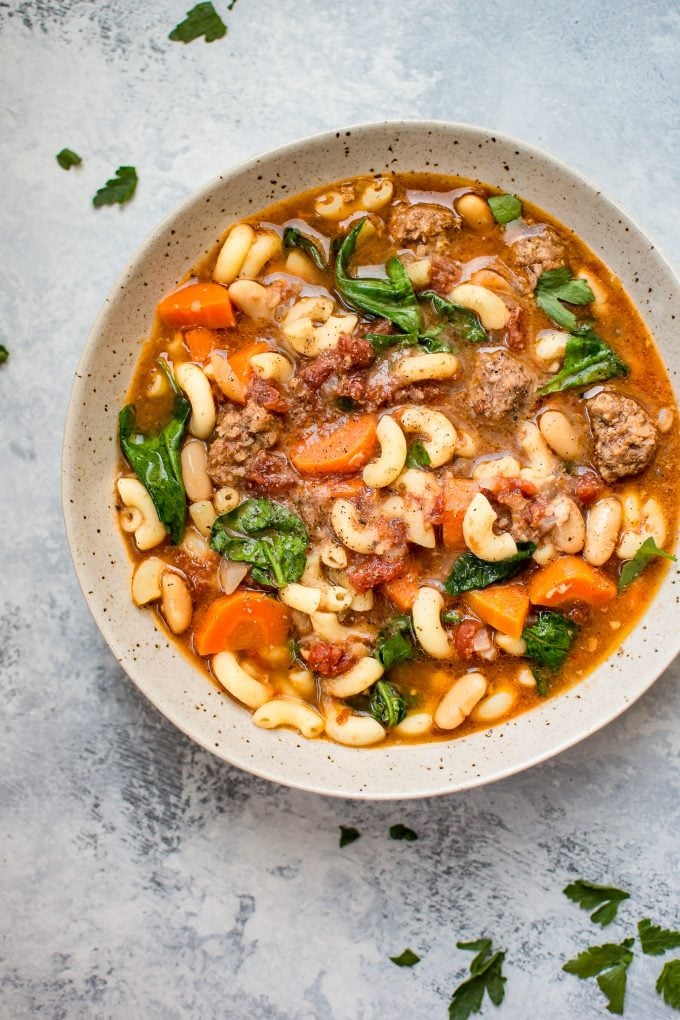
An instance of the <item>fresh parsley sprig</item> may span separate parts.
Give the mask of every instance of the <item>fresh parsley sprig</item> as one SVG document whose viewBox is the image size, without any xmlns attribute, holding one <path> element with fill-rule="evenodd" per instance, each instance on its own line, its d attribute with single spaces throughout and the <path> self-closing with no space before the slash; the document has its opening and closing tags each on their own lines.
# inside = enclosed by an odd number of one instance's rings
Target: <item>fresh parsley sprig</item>
<svg viewBox="0 0 680 1020">
<path fill-rule="evenodd" d="M 55 157 L 58 164 L 61 168 L 68 171 L 71 167 L 76 166 L 82 163 L 82 158 L 74 151 L 68 148 L 63 148 Z"/>
<path fill-rule="evenodd" d="M 572 333 L 577 331 L 579 324 L 577 318 L 562 302 L 580 306 L 590 304 L 594 299 L 594 295 L 586 280 L 574 278 L 567 267 L 561 267 L 545 271 L 539 276 L 535 289 L 536 303 L 553 322 Z"/>
<path fill-rule="evenodd" d="M 417 840 L 418 836 L 414 830 L 406 826 L 401 823 L 397 823 L 389 828 L 390 838 L 394 840 L 404 840 L 410 842 Z"/>
<path fill-rule="evenodd" d="M 94 207 L 98 208 L 106 205 L 123 204 L 129 201 L 135 193 L 138 182 L 138 178 L 135 167 L 130 166 L 121 166 L 116 170 L 115 177 L 109 179 L 103 187 L 98 190 L 92 200 Z"/>
<path fill-rule="evenodd" d="M 390 960 L 396 965 L 400 967 L 411 967 L 419 963 L 421 958 L 409 948 L 407 948 L 398 956 L 389 957 Z"/>
<path fill-rule="evenodd" d="M 589 919 L 603 927 L 611 923 L 616 917 L 619 905 L 623 901 L 630 898 L 630 894 L 614 887 L 592 883 L 586 880 L 579 879 L 564 888 L 563 892 L 571 901 L 576 903 L 584 910 L 591 910 L 597 907 Z"/>
<path fill-rule="evenodd" d="M 176 41 L 187 44 L 202 36 L 207 44 L 223 37 L 227 34 L 227 27 L 218 14 L 211 2 L 201 2 L 187 12 L 185 20 L 179 23 L 169 34 L 168 38 L 172 41 Z"/>
<path fill-rule="evenodd" d="M 489 196 L 488 202 L 495 220 L 500 225 L 504 225 L 519 218 L 522 212 L 522 205 L 520 201 L 516 196 L 508 194 Z"/>
<path fill-rule="evenodd" d="M 668 950 L 680 947 L 680 931 L 663 928 L 647 918 L 638 922 L 638 934 L 642 950 L 645 955 L 656 956 L 661 955 Z"/>
<path fill-rule="evenodd" d="M 667 1004 L 677 1010 L 680 1010 L 680 958 L 666 962 L 657 980 L 655 987 L 657 992 L 664 1000 Z"/>
<path fill-rule="evenodd" d="M 653 537 L 649 537 L 644 541 L 631 560 L 627 561 L 622 567 L 618 582 L 618 593 L 623 592 L 639 575 L 646 567 L 653 558 L 662 557 L 677 563 L 677 557 L 658 547 Z"/>
<path fill-rule="evenodd" d="M 488 938 L 481 938 L 474 941 L 455 943 L 459 949 L 474 951 L 476 954 L 469 967 L 471 977 L 464 981 L 454 990 L 449 1007 L 449 1020 L 467 1020 L 474 1013 L 480 1013 L 485 993 L 489 996 L 493 1004 L 497 1006 L 503 1001 L 505 993 L 504 986 L 506 979 L 501 972 L 506 953 L 502 951 L 493 952 L 492 940 Z"/>
<path fill-rule="evenodd" d="M 623 1013 L 628 968 L 633 959 L 631 949 L 635 939 L 629 938 L 618 944 L 610 943 L 599 946 L 590 947 L 565 964 L 562 969 L 567 973 L 573 974 L 581 979 L 596 977 L 598 985 L 608 1001 L 607 1009 L 612 1013 L 619 1015 Z"/>
<path fill-rule="evenodd" d="M 361 833 L 354 827 L 343 826 L 339 826 L 340 832 L 339 847 L 342 848 L 352 843 L 361 837 Z"/>
</svg>

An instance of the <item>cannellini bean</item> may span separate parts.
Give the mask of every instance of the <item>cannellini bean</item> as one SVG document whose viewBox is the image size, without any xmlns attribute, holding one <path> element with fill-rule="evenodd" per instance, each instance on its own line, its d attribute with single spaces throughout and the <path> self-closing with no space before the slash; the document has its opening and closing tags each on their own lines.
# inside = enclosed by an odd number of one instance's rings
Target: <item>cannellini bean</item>
<svg viewBox="0 0 680 1020">
<path fill-rule="evenodd" d="M 485 694 L 487 687 L 487 680 L 480 672 L 471 672 L 461 676 L 444 696 L 437 707 L 434 716 L 435 725 L 440 729 L 451 730 L 460 726 Z"/>
<path fill-rule="evenodd" d="M 431 714 L 427 712 L 421 712 L 408 715 L 394 729 L 395 734 L 408 738 L 413 737 L 422 736 L 431 731 L 433 727 L 433 718 Z"/>
<path fill-rule="evenodd" d="M 647 538 L 652 537 L 658 547 L 662 548 L 666 540 L 667 526 L 665 517 L 658 502 L 654 497 L 650 498 L 641 506 L 638 497 L 633 493 L 629 493 L 624 500 L 623 510 L 625 527 L 616 550 L 617 556 L 622 559 L 632 559 L 636 552 Z"/>
<path fill-rule="evenodd" d="M 550 532 L 550 538 L 556 549 L 569 554 L 576 554 L 583 549 L 586 539 L 586 527 L 581 511 L 575 502 L 566 496 L 559 496 L 553 502 L 553 511 L 558 522 Z"/>
<path fill-rule="evenodd" d="M 285 385 L 292 377 L 294 369 L 289 359 L 283 355 L 271 352 L 273 353 L 266 353 L 256 354 L 251 357 L 249 363 L 254 372 L 262 378 L 266 380 L 271 380 Z"/>
<path fill-rule="evenodd" d="M 118 478 L 117 485 L 119 495 L 126 507 L 137 510 L 141 515 L 142 520 L 134 532 L 137 548 L 143 551 L 150 549 L 164 541 L 167 534 L 165 527 L 160 521 L 152 500 L 147 490 L 137 478 L 129 477 Z"/>
<path fill-rule="evenodd" d="M 315 212 L 322 217 L 334 221 L 342 220 L 351 214 L 351 208 L 345 201 L 341 193 L 336 191 L 332 191 L 317 197 L 314 204 Z"/>
<path fill-rule="evenodd" d="M 557 368 L 564 355 L 569 334 L 552 329 L 548 329 L 538 334 L 535 350 L 536 357 L 541 361 L 548 363 L 558 362 Z"/>
<path fill-rule="evenodd" d="M 478 722 L 491 722 L 507 714 L 512 708 L 516 700 L 516 696 L 514 692 L 510 690 L 501 690 L 485 698 L 479 702 L 472 712 L 472 718 Z"/>
<path fill-rule="evenodd" d="M 322 707 L 326 721 L 326 734 L 341 744 L 355 747 L 372 745 L 384 739 L 386 731 L 376 720 L 369 716 L 356 715 L 342 702 L 329 698 L 325 698 Z"/>
<path fill-rule="evenodd" d="M 590 313 L 595 316 L 600 316 L 606 313 L 608 305 L 608 297 L 606 289 L 599 278 L 591 271 L 581 267 L 575 274 L 576 278 L 584 279 L 588 284 L 594 296 L 594 300 L 589 305 Z"/>
<path fill-rule="evenodd" d="M 656 424 L 658 429 L 663 433 L 665 433 L 669 431 L 673 424 L 674 418 L 674 413 L 672 408 L 668 407 L 663 407 L 658 411 Z"/>
<path fill-rule="evenodd" d="M 200 500 L 190 504 L 189 509 L 189 514 L 195 526 L 201 535 L 205 538 L 209 538 L 211 533 L 211 529 L 216 517 L 214 506 L 211 500 Z"/>
<path fill-rule="evenodd" d="M 405 263 L 404 267 L 414 289 L 418 290 L 426 288 L 429 285 L 431 277 L 431 263 L 429 258 L 424 258 Z"/>
<path fill-rule="evenodd" d="M 154 398 L 166 395 L 169 391 L 170 385 L 164 372 L 157 369 L 152 372 L 152 379 L 146 389 L 147 397 Z"/>
<path fill-rule="evenodd" d="M 332 527 L 336 535 L 345 546 L 355 552 L 366 554 L 376 551 L 380 542 L 380 534 L 378 528 L 373 525 L 361 524 L 356 507 L 346 499 L 336 499 L 332 506 L 330 517 Z"/>
<path fill-rule="evenodd" d="M 229 512 L 235 508 L 240 502 L 240 496 L 236 488 L 225 486 L 217 490 L 214 495 L 213 502 L 217 513 L 221 515 Z"/>
<path fill-rule="evenodd" d="M 246 257 L 238 274 L 240 278 L 255 279 L 267 263 L 282 251 L 282 240 L 274 231 L 264 231 L 258 233 Z"/>
<path fill-rule="evenodd" d="M 459 198 L 455 205 L 456 210 L 470 226 L 476 229 L 481 229 L 493 223 L 494 219 L 489 206 L 487 200 L 478 195 L 471 193 L 467 193 Z"/>
<path fill-rule="evenodd" d="M 465 513 L 463 521 L 463 534 L 466 545 L 475 555 L 490 562 L 497 562 L 517 553 L 517 546 L 515 541 L 509 533 L 496 534 L 493 529 L 497 516 L 487 498 L 482 493 L 477 493 L 473 498 Z"/>
<path fill-rule="evenodd" d="M 441 616 L 445 603 L 442 595 L 434 588 L 423 586 L 418 589 L 412 608 L 412 614 L 414 630 L 418 641 L 426 653 L 437 659 L 447 659 L 453 656 L 453 647 L 450 637 L 442 625 Z"/>
<path fill-rule="evenodd" d="M 440 352 L 402 357 L 392 368 L 392 374 L 399 381 L 405 384 L 434 379 L 446 379 L 454 377 L 457 373 L 459 365 L 458 359 L 454 354 Z"/>
<path fill-rule="evenodd" d="M 189 361 L 176 366 L 175 376 L 179 385 L 185 393 L 191 405 L 192 411 L 188 426 L 189 433 L 200 439 L 206 439 L 214 430 L 216 418 L 215 405 L 210 384 L 202 369 Z"/>
<path fill-rule="evenodd" d="M 522 638 L 515 638 L 501 632 L 497 631 L 494 636 L 496 645 L 509 654 L 517 656 L 523 656 L 526 652 L 526 641 Z"/>
<path fill-rule="evenodd" d="M 230 284 L 235 280 L 255 239 L 255 232 L 249 224 L 237 224 L 229 233 L 218 256 L 213 273 L 213 279 L 217 282 L 224 284 Z"/>
<path fill-rule="evenodd" d="M 325 722 L 321 715 L 311 706 L 302 701 L 285 698 L 277 698 L 262 705 L 253 713 L 252 722 L 260 728 L 271 729 L 281 726 L 289 726 L 298 730 L 306 739 L 312 739 L 320 736 L 325 727 Z"/>
<path fill-rule="evenodd" d="M 271 699 L 271 685 L 255 679 L 241 666 L 233 652 L 219 652 L 212 658 L 211 665 L 212 671 L 217 680 L 231 695 L 251 709 L 255 710 Z"/>
<path fill-rule="evenodd" d="M 605 563 L 614 553 L 617 542 L 622 519 L 622 508 L 619 499 L 615 497 L 606 497 L 593 504 L 588 513 L 586 529 L 586 540 L 583 552 L 584 559 L 591 565 L 599 566 Z"/>
<path fill-rule="evenodd" d="M 563 460 L 573 460 L 578 457 L 580 446 L 579 435 L 574 425 L 563 412 L 555 410 L 547 410 L 540 417 L 538 422 L 540 431 L 543 437 L 552 450 Z"/>
<path fill-rule="evenodd" d="M 407 455 L 407 446 L 404 434 L 396 420 L 389 415 L 383 415 L 378 423 L 376 433 L 378 442 L 380 446 L 380 454 L 378 458 L 365 466 L 362 477 L 366 485 L 372 488 L 380 488 L 390 485 L 400 474 L 404 467 Z"/>
<path fill-rule="evenodd" d="M 193 560 L 200 561 L 208 559 L 214 555 L 205 537 L 194 527 L 187 527 L 179 547 L 184 552 Z"/>
<path fill-rule="evenodd" d="M 177 573 L 165 572 L 161 578 L 161 607 L 163 615 L 171 631 L 175 634 L 181 634 L 188 628 L 192 617 L 192 603 L 188 585 L 184 579 Z"/>
<path fill-rule="evenodd" d="M 381 677 L 384 671 L 383 666 L 374 658 L 370 656 L 361 658 L 344 673 L 336 677 L 326 678 L 322 681 L 324 690 L 333 697 L 346 698 L 355 696 L 366 690 L 377 680 Z"/>
<path fill-rule="evenodd" d="M 557 552 L 552 542 L 546 542 L 541 543 L 532 555 L 532 559 L 538 564 L 542 566 L 552 561 L 557 556 Z"/>
<path fill-rule="evenodd" d="M 143 606 L 161 597 L 161 577 L 168 568 L 168 564 L 159 558 L 153 556 L 144 559 L 135 570 L 132 581 L 132 598 L 137 606 Z"/>
<path fill-rule="evenodd" d="M 485 329 L 504 329 L 510 315 L 510 310 L 496 293 L 483 287 L 468 283 L 464 283 L 453 288 L 448 296 L 451 300 L 476 313 Z"/>
<path fill-rule="evenodd" d="M 287 255 L 284 267 L 286 273 L 300 278 L 306 282 L 314 284 L 318 283 L 319 277 L 318 272 L 309 257 L 299 250 L 294 249 Z"/>
<path fill-rule="evenodd" d="M 192 502 L 211 499 L 213 492 L 213 485 L 207 471 L 207 451 L 204 443 L 194 438 L 186 441 L 181 452 L 181 460 L 182 478 L 187 495 Z"/>
<path fill-rule="evenodd" d="M 233 303 L 250 318 L 257 320 L 269 320 L 281 299 L 281 293 L 278 287 L 266 287 L 261 284 L 251 280 L 237 279 L 229 286 L 228 293 Z"/>
<path fill-rule="evenodd" d="M 423 437 L 422 442 L 425 449 L 429 456 L 431 468 L 436 468 L 442 465 L 452 458 L 456 451 L 457 437 L 456 430 L 446 415 L 441 412 L 425 407 L 406 407 L 401 413 L 400 418 L 401 427 L 405 433 L 418 433 Z"/>
<path fill-rule="evenodd" d="M 390 202 L 393 194 L 393 182 L 388 178 L 374 179 L 364 190 L 361 199 L 361 205 L 368 211 L 375 212 L 384 207 Z"/>
<path fill-rule="evenodd" d="M 517 683 L 524 687 L 531 688 L 536 688 L 536 680 L 534 675 L 530 668 L 524 666 L 519 669 L 515 678 Z"/>
</svg>

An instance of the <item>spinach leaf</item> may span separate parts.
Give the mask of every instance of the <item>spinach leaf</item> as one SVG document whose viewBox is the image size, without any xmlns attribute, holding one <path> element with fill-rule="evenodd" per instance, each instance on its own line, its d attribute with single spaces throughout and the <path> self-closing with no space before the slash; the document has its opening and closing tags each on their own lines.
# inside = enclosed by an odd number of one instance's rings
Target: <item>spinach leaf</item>
<svg viewBox="0 0 680 1020">
<path fill-rule="evenodd" d="M 305 569 L 305 552 L 309 544 L 309 538 L 302 519 L 281 504 L 268 499 L 255 498 L 246 500 L 229 513 L 219 516 L 212 525 L 210 542 L 211 548 L 232 561 L 251 563 L 252 578 L 259 583 L 274 587 L 281 587 L 299 579 Z"/>
<path fill-rule="evenodd" d="M 175 395 L 169 421 L 159 432 L 146 436 L 135 431 L 136 413 L 134 405 L 126 405 L 119 414 L 119 441 L 122 452 L 151 497 L 161 522 L 165 525 L 174 544 L 179 543 L 183 536 L 186 518 L 186 499 L 180 460 L 182 442 L 192 407 L 177 385 L 165 361 L 161 359 L 158 363 L 166 375 Z"/>
<path fill-rule="evenodd" d="M 516 196 L 508 194 L 489 196 L 488 203 L 496 222 L 502 226 L 520 217 L 522 212 L 522 206 L 520 201 Z"/>
<path fill-rule="evenodd" d="M 445 591 L 451 595 L 459 595 L 465 592 L 485 588 L 496 582 L 508 579 L 514 576 L 526 565 L 536 548 L 536 544 L 531 542 L 518 543 L 518 553 L 501 561 L 491 562 L 483 560 L 472 553 L 464 553 L 455 561 L 451 572 L 444 584 Z"/>
<path fill-rule="evenodd" d="M 405 463 L 405 467 L 410 468 L 419 467 L 426 468 L 431 465 L 431 459 L 422 441 L 417 439 L 409 449 Z"/>
<path fill-rule="evenodd" d="M 406 333 L 419 333 L 423 327 L 422 318 L 411 282 L 401 262 L 396 256 L 388 260 L 385 267 L 387 275 L 387 280 L 372 278 L 356 278 L 349 275 L 349 263 L 355 251 L 358 235 L 365 221 L 361 219 L 350 230 L 339 246 L 335 268 L 335 278 L 338 291 L 350 305 L 375 316 L 386 318 L 393 322 Z"/>
<path fill-rule="evenodd" d="M 451 352 L 453 348 L 452 344 L 440 337 L 442 330 L 436 327 L 420 333 L 408 333 L 386 334 L 367 333 L 364 338 L 372 344 L 376 353 L 381 353 L 392 347 L 409 347 L 422 346 L 428 353 L 443 352 Z"/>
<path fill-rule="evenodd" d="M 386 672 L 394 666 L 410 659 L 415 651 L 411 638 L 411 620 L 408 614 L 392 618 L 379 633 L 374 656 L 384 667 Z"/>
<path fill-rule="evenodd" d="M 569 652 L 578 630 L 577 625 L 561 614 L 546 610 L 538 613 L 537 622 L 530 626 L 525 627 L 522 635 L 526 643 L 526 655 L 538 664 L 556 672 L 563 664 Z M 539 685 L 539 693 L 544 694 L 545 690 Z"/>
<path fill-rule="evenodd" d="M 326 262 L 324 254 L 317 242 L 294 227 L 288 227 L 284 229 L 283 238 L 283 242 L 284 248 L 297 248 L 304 252 L 311 260 L 316 267 L 320 270 L 326 269 Z"/>
<path fill-rule="evenodd" d="M 543 395 L 603 381 L 616 376 L 626 376 L 630 369 L 607 344 L 596 334 L 589 329 L 568 337 L 562 369 L 547 383 L 538 389 L 538 394 Z"/>
<path fill-rule="evenodd" d="M 55 156 L 56 160 L 61 168 L 68 171 L 72 166 L 76 166 L 82 163 L 82 158 L 74 151 L 68 148 L 64 148 Z"/>
<path fill-rule="evenodd" d="M 578 329 L 578 321 L 573 313 L 560 302 L 565 301 L 571 304 L 584 305 L 591 303 L 594 299 L 594 295 L 587 281 L 580 279 L 573 278 L 568 268 L 564 266 L 543 272 L 538 279 L 535 289 L 536 301 L 538 305 L 553 322 L 572 333 Z"/>
<path fill-rule="evenodd" d="M 677 563 L 678 558 L 663 550 L 658 548 L 653 537 L 648 537 L 641 545 L 632 559 L 623 565 L 618 582 L 618 593 L 623 592 L 638 576 L 645 568 L 651 560 L 657 557 L 662 557 Z"/>
<path fill-rule="evenodd" d="M 476 314 L 470 310 L 454 302 L 445 299 L 433 291 L 428 290 L 421 293 L 421 298 L 429 299 L 435 314 L 451 326 L 455 334 L 464 341 L 475 343 L 484 341 L 488 339 L 488 335 Z"/>
<path fill-rule="evenodd" d="M 114 177 L 109 179 L 96 193 L 92 200 L 93 207 L 97 208 L 107 205 L 127 203 L 133 196 L 138 182 L 138 178 L 135 167 L 130 166 L 119 166 Z"/>
<path fill-rule="evenodd" d="M 185 20 L 179 23 L 170 33 L 168 37 L 171 41 L 177 41 L 187 44 L 202 36 L 209 43 L 223 37 L 227 32 L 227 27 L 218 14 L 211 2 L 201 2 L 188 11 Z"/>
<path fill-rule="evenodd" d="M 406 703 L 397 688 L 389 680 L 381 679 L 374 684 L 370 699 L 369 707 L 373 718 L 386 727 L 392 728 L 402 721 L 406 715 Z"/>
</svg>

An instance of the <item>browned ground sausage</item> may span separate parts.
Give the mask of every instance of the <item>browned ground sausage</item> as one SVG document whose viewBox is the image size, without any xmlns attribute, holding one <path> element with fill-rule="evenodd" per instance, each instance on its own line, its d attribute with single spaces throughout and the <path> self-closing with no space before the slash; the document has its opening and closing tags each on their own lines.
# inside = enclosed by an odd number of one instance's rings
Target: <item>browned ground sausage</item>
<svg viewBox="0 0 680 1020">
<path fill-rule="evenodd" d="M 433 243 L 434 250 L 438 250 L 441 241 L 445 243 L 447 233 L 460 228 L 461 218 L 452 210 L 447 207 L 425 203 L 410 205 L 406 203 L 400 203 L 391 209 L 387 225 L 389 235 L 399 244 Z"/>
<path fill-rule="evenodd" d="M 564 245 L 554 228 L 547 225 L 537 225 L 543 227 L 542 232 L 522 237 L 511 243 L 511 247 L 515 263 L 519 266 L 525 268 L 531 281 L 534 285 L 541 274 L 547 270 L 557 268 L 565 264 L 566 254 Z"/>
<path fill-rule="evenodd" d="M 264 450 L 259 450 L 248 463 L 245 475 L 245 480 L 248 487 L 263 495 L 277 494 L 287 492 L 296 485 L 297 478 L 284 453 L 271 453 Z"/>
<path fill-rule="evenodd" d="M 639 474 L 649 465 L 656 451 L 658 440 L 657 430 L 646 411 L 633 399 L 612 391 L 605 390 L 586 402 L 595 442 L 595 462 L 604 481 L 611 482 L 623 477 Z"/>
<path fill-rule="evenodd" d="M 247 463 L 257 451 L 269 449 L 275 445 L 280 435 L 281 423 L 274 415 L 256 403 L 250 402 L 242 409 L 230 406 L 219 412 L 215 433 L 216 438 L 211 442 L 208 451 L 208 472 L 214 484 L 220 486 L 231 485 L 245 476 Z"/>
<path fill-rule="evenodd" d="M 469 399 L 472 410 L 479 417 L 492 421 L 498 421 L 506 417 L 516 418 L 528 406 L 533 387 L 533 380 L 525 367 L 504 349 L 481 353 L 476 356 L 476 363 L 469 382 Z"/>
</svg>

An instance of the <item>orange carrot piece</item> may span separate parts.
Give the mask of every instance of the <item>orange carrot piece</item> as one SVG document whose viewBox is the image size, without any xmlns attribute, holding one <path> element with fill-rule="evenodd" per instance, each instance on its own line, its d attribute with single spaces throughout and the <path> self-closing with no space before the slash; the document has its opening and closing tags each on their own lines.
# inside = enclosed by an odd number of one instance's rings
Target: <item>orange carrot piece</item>
<svg viewBox="0 0 680 1020">
<path fill-rule="evenodd" d="M 211 655 L 221 651 L 236 651 L 253 649 L 267 645 L 281 645 L 287 640 L 290 621 L 289 612 L 285 606 L 274 598 L 257 591 L 241 590 L 233 594 L 219 597 L 209 604 L 200 619 L 194 631 L 194 647 L 199 655 Z"/>
<path fill-rule="evenodd" d="M 188 347 L 190 355 L 192 361 L 203 363 L 210 355 L 213 349 L 219 341 L 216 333 L 212 330 L 205 327 L 197 327 L 190 330 L 185 334 L 184 339 Z"/>
<path fill-rule="evenodd" d="M 161 320 L 167 325 L 174 328 L 185 328 L 201 326 L 212 329 L 233 327 L 235 320 L 231 302 L 226 288 L 214 282 L 194 282 L 180 288 L 163 298 L 157 306 L 157 312 Z"/>
<path fill-rule="evenodd" d="M 467 509 L 474 496 L 479 490 L 479 483 L 473 480 L 447 476 L 444 483 L 443 493 L 442 532 L 443 542 L 446 548 L 452 549 L 465 548 L 463 533 L 463 520 Z"/>
<path fill-rule="evenodd" d="M 397 577 L 382 584 L 379 589 L 397 608 L 403 612 L 411 611 L 417 593 L 419 589 L 419 575 L 413 564 L 408 564 L 403 573 Z"/>
<path fill-rule="evenodd" d="M 352 477 L 342 478 L 334 480 L 328 487 L 329 494 L 334 498 L 340 498 L 351 499 L 359 495 L 366 487 L 360 475 Z"/>
<path fill-rule="evenodd" d="M 271 347 L 266 343 L 262 341 L 256 341 L 239 350 L 229 357 L 229 362 L 238 380 L 246 387 L 251 373 L 253 371 L 250 365 L 250 359 L 255 355 L 271 351 Z"/>
<path fill-rule="evenodd" d="M 555 560 L 539 570 L 531 577 L 528 587 L 529 598 L 533 604 L 550 607 L 559 605 L 570 600 L 578 600 L 595 607 L 604 607 L 616 598 L 617 591 L 616 586 L 603 572 L 589 565 L 581 557 L 568 555 Z"/>
<path fill-rule="evenodd" d="M 470 609 L 485 623 L 504 634 L 514 638 L 521 638 L 529 608 L 529 597 L 525 587 L 517 582 L 504 585 L 495 585 L 486 589 L 470 591 L 465 596 L 465 600 Z"/>
<path fill-rule="evenodd" d="M 227 398 L 238 404 L 245 405 L 248 383 L 252 370 L 250 366 L 250 358 L 254 355 L 271 350 L 268 344 L 261 342 L 255 342 L 236 352 L 230 357 L 226 359 L 225 352 L 217 351 L 212 353 L 211 360 L 215 381 Z"/>
<path fill-rule="evenodd" d="M 356 472 L 370 460 L 377 445 L 376 431 L 377 419 L 374 414 L 365 414 L 347 420 L 341 425 L 330 431 L 324 431 L 311 435 L 294 446 L 289 454 L 291 462 L 302 474 L 313 475 L 321 475 L 331 473 L 347 474 Z"/>
</svg>

